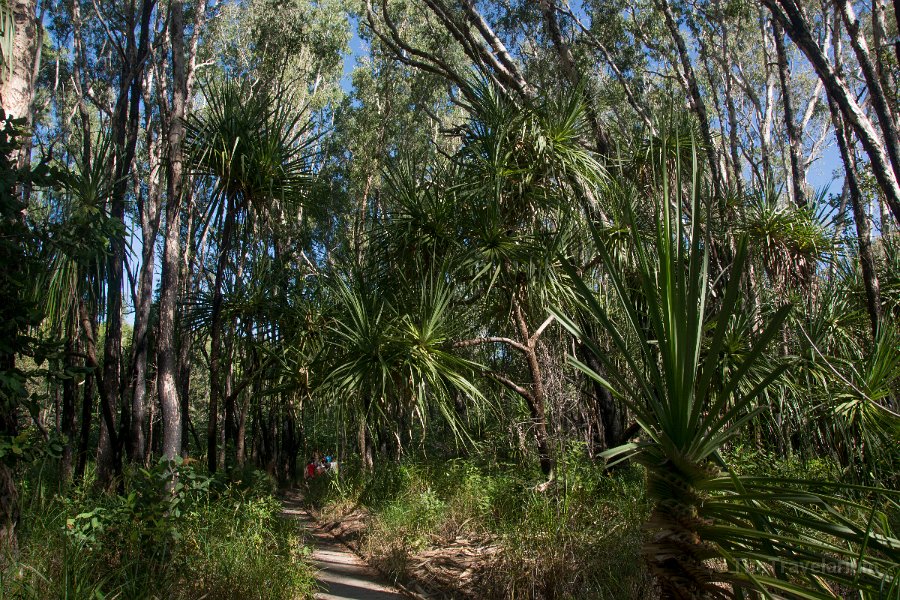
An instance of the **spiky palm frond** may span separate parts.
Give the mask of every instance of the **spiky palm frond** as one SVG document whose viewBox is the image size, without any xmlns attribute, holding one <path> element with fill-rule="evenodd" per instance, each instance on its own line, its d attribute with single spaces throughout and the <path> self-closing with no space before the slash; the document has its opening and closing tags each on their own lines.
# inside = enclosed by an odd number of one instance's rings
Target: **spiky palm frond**
<svg viewBox="0 0 900 600">
<path fill-rule="evenodd" d="M 36 280 L 34 293 L 43 299 L 45 309 L 45 323 L 53 329 L 59 329 L 74 319 L 80 300 L 101 308 L 105 304 L 104 295 L 110 240 L 123 236 L 122 225 L 109 217 L 107 210 L 108 201 L 116 182 L 110 175 L 108 167 L 114 148 L 109 134 L 100 133 L 92 145 L 93 156 L 76 155 L 75 167 L 60 174 L 61 194 L 58 213 L 52 216 L 52 222 L 48 228 L 48 239 L 45 245 L 49 267 L 44 275 Z"/>
<path fill-rule="evenodd" d="M 693 169 L 685 176 L 678 164 L 671 182 L 666 169 L 659 170 L 662 180 L 652 198 L 658 213 L 654 235 L 648 241 L 630 215 L 631 245 L 641 303 L 619 274 L 610 250 L 596 231 L 594 239 L 615 294 L 610 306 L 570 268 L 582 311 L 602 326 L 627 368 L 619 368 L 595 340 L 561 310 L 553 311 L 566 328 L 584 343 L 606 369 L 607 379 L 572 357 L 571 362 L 628 404 L 643 432 L 643 440 L 607 452 L 609 457 L 629 456 L 646 467 L 647 493 L 654 505 L 647 526 L 652 533 L 643 551 L 667 598 L 736 598 L 747 588 L 761 591 L 769 597 L 833 598 L 827 580 L 875 592 L 896 588 L 900 541 L 890 535 L 888 518 L 880 511 L 842 498 L 839 486 L 772 479 L 745 479 L 730 473 L 718 450 L 763 408 L 753 408 L 786 365 L 763 363 L 764 351 L 786 317 L 787 308 L 779 310 L 736 364 L 724 372 L 720 364 L 732 321 L 739 309 L 740 276 L 747 257 L 746 240 L 739 242 L 722 299 L 715 307 L 707 303 L 711 283 L 707 271 L 709 240 L 701 232 L 700 218 L 705 200 L 693 150 Z M 671 202 L 674 191 L 690 193 L 690 215 L 682 212 L 683 202 Z M 747 386 L 748 375 L 756 370 L 756 381 Z M 897 493 L 883 492 L 888 498 L 897 499 Z M 612 308 L 623 317 L 613 320 Z"/>
<path fill-rule="evenodd" d="M 812 208 L 803 208 L 787 203 L 778 190 L 771 186 L 751 197 L 740 227 L 761 254 L 767 274 L 782 293 L 791 288 L 809 281 L 819 262 L 831 260 L 835 249 L 833 238 Z"/>
<path fill-rule="evenodd" d="M 424 420 L 430 412 L 429 406 L 434 406 L 456 433 L 463 436 L 453 409 L 453 392 L 457 390 L 476 402 L 484 399 L 472 381 L 480 366 L 449 351 L 454 332 L 450 322 L 451 291 L 442 275 L 434 274 L 390 292 L 379 293 L 361 277 L 335 281 L 333 288 L 339 311 L 330 327 L 331 358 L 324 386 L 335 391 L 342 404 L 341 410 L 361 416 L 368 424 L 383 422 L 398 410 L 414 410 L 419 419 Z M 417 297 L 404 297 L 403 289 L 419 290 Z"/>
<path fill-rule="evenodd" d="M 185 122 L 185 146 L 187 163 L 197 177 L 213 185 L 212 202 L 208 211 L 209 215 L 221 209 L 226 198 L 232 200 L 237 211 L 255 210 L 262 214 L 302 202 L 313 183 L 312 169 L 315 141 L 310 122 L 302 120 L 302 111 L 295 112 L 280 94 L 238 79 L 228 78 L 221 81 L 211 81 L 202 88 L 206 104 L 202 109 L 192 112 Z"/>
</svg>

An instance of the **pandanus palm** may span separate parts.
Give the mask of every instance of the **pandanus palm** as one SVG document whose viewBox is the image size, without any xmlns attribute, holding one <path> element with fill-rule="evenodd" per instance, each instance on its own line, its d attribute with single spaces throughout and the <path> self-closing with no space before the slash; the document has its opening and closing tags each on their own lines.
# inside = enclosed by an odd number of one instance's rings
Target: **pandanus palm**
<svg viewBox="0 0 900 600">
<path fill-rule="evenodd" d="M 262 218 L 303 202 L 312 184 L 312 164 L 314 140 L 310 126 L 281 94 L 233 78 L 207 85 L 203 92 L 208 105 L 191 115 L 185 123 L 187 159 L 190 168 L 200 182 L 211 186 L 212 194 L 206 217 L 222 222 L 211 314 L 210 393 L 208 436 L 208 463 L 211 471 L 217 467 L 217 422 L 222 352 L 222 289 L 236 228 L 243 216 L 252 213 Z"/>
<path fill-rule="evenodd" d="M 654 201 L 657 214 L 655 232 L 649 240 L 641 236 L 631 208 L 638 196 L 621 198 L 631 235 L 631 251 L 637 270 L 638 302 L 619 272 L 608 245 L 596 234 L 595 247 L 606 268 L 605 279 L 615 292 L 609 304 L 571 268 L 570 272 L 582 311 L 599 323 L 615 353 L 603 351 L 601 343 L 560 310 L 555 315 L 606 366 L 606 379 L 575 358 L 571 362 L 628 404 L 643 432 L 640 441 L 608 451 L 607 457 L 630 457 L 644 466 L 652 508 L 644 552 L 666 598 L 740 598 L 751 588 L 767 597 L 834 598 L 838 592 L 827 581 L 889 597 L 897 592 L 900 541 L 890 535 L 888 518 L 880 510 L 842 497 L 846 489 L 834 484 L 739 476 L 730 470 L 718 451 L 755 416 L 754 405 L 784 367 L 762 362 L 763 352 L 785 319 L 787 308 L 780 309 L 737 366 L 724 374 L 718 365 L 731 319 L 738 312 L 741 273 L 747 257 L 745 241 L 739 242 L 723 296 L 714 308 L 708 294 L 711 284 L 707 271 L 709 240 L 701 232 L 706 196 L 701 186 L 694 157 L 694 169 L 684 177 L 676 164 L 674 182 L 666 179 L 667 168 L 659 170 L 663 178 L 651 198 L 641 197 L 640 202 Z M 691 193 L 690 214 L 682 210 L 684 202 L 672 202 L 675 193 Z M 762 375 L 754 386 L 743 385 L 750 370 Z M 897 493 L 881 491 L 885 502 L 896 506 Z M 625 369 L 614 362 L 618 354 Z M 870 494 L 857 488 L 854 494 Z"/>
<path fill-rule="evenodd" d="M 79 327 L 82 331 L 87 358 L 87 367 L 93 370 L 93 376 L 99 383 L 102 377 L 98 364 L 96 341 L 96 322 L 100 308 L 106 303 L 104 298 L 110 240 L 123 236 L 122 225 L 108 214 L 107 205 L 114 183 L 107 170 L 108 161 L 113 149 L 109 136 L 100 134 L 89 146 L 93 148 L 77 156 L 74 167 L 60 176 L 61 195 L 56 210 L 51 213 L 44 247 L 48 269 L 35 280 L 34 297 L 41 298 L 44 304 L 44 326 L 65 338 L 68 350 L 69 371 L 74 371 L 73 364 Z M 71 465 L 75 420 L 75 387 L 72 378 L 64 383 L 62 429 L 69 438 L 64 451 L 63 469 L 67 477 Z M 91 386 L 86 384 L 76 478 L 83 474 L 87 456 L 92 410 Z M 113 415 L 108 409 L 102 412 L 108 430 L 113 431 Z"/>
<path fill-rule="evenodd" d="M 457 435 L 461 435 L 453 408 L 454 393 L 459 392 L 474 400 L 481 400 L 482 396 L 471 381 L 479 366 L 450 352 L 448 347 L 455 334 L 450 307 L 450 290 L 446 281 L 446 273 L 436 273 L 386 290 L 356 274 L 348 280 L 337 280 L 332 288 L 337 309 L 331 328 L 328 374 L 325 384 L 339 397 L 338 409 L 349 416 L 356 416 L 359 424 L 359 444 L 364 467 L 373 468 L 370 429 L 413 414 L 423 422 L 436 408 Z"/>
</svg>

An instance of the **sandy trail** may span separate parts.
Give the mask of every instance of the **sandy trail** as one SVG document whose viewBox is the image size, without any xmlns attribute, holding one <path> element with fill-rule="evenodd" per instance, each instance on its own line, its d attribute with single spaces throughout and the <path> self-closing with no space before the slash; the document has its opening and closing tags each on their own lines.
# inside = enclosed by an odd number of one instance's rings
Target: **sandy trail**
<svg viewBox="0 0 900 600">
<path fill-rule="evenodd" d="M 321 591 L 314 596 L 318 600 L 399 600 L 408 598 L 396 589 L 387 584 L 376 571 L 367 565 L 354 553 L 321 528 L 301 504 L 299 496 L 295 494 L 288 494 L 283 499 L 283 516 L 296 520 L 307 533 L 313 548 L 312 563 L 318 571 L 317 580 Z"/>
</svg>

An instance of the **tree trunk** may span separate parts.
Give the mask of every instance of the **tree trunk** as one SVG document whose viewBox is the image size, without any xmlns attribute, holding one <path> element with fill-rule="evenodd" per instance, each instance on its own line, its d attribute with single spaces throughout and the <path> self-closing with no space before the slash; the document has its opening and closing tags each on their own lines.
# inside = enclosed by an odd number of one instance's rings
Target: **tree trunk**
<svg viewBox="0 0 900 600">
<path fill-rule="evenodd" d="M 0 87 L 0 105 L 7 115 L 27 119 L 27 128 L 29 132 L 32 121 L 32 104 L 34 99 L 36 74 L 35 66 L 39 58 L 42 40 L 42 30 L 36 12 L 37 0 L 13 0 L 10 4 L 12 8 L 15 30 L 13 42 L 12 71 Z"/>
<path fill-rule="evenodd" d="M 847 0 L 837 0 L 836 4 L 848 33 L 851 46 L 855 54 L 866 83 L 867 90 L 878 122 L 881 129 L 885 145 L 893 170 L 895 178 L 900 179 L 900 133 L 893 114 L 892 103 L 882 85 L 877 68 L 873 62 L 868 48 L 868 44 L 860 23 L 856 15 L 852 4 Z"/>
<path fill-rule="evenodd" d="M 177 364 L 175 332 L 175 318 L 181 258 L 180 230 L 183 194 L 183 146 L 184 130 L 183 121 L 187 97 L 187 83 L 185 71 L 184 38 L 184 6 L 182 0 L 173 0 L 170 6 L 171 15 L 168 30 L 171 47 L 171 64 L 173 80 L 172 102 L 168 127 L 168 172 L 166 216 L 166 230 L 161 282 L 160 313 L 157 353 L 157 386 L 163 422 L 163 456 L 169 461 L 181 452 L 182 438 L 182 408 L 179 402 L 176 375 Z"/>
<path fill-rule="evenodd" d="M 85 472 L 90 439 L 90 435 L 94 409 L 93 408 L 94 383 L 100 376 L 96 358 L 96 334 L 97 322 L 96 309 L 90 315 L 84 302 L 79 302 L 79 318 L 84 339 L 86 356 L 85 364 L 93 370 L 85 379 L 80 428 L 80 436 L 78 458 L 74 477 L 75 481 L 82 481 Z"/>
<path fill-rule="evenodd" d="M 668 0 L 657 0 L 658 5 L 664 16 L 667 27 L 674 42 L 684 73 L 684 78 L 689 96 L 691 108 L 697 117 L 704 143 L 706 156 L 714 191 L 717 199 L 723 199 L 722 182 L 715 154 L 715 147 L 710 128 L 708 114 L 691 61 L 684 38 L 669 4 Z"/>
<path fill-rule="evenodd" d="M 900 223 L 900 186 L 893 167 L 894 160 L 885 149 L 885 140 L 879 136 L 871 121 L 842 77 L 836 71 L 811 31 L 809 22 L 796 0 L 761 0 L 762 4 L 768 8 L 797 46 L 808 58 L 817 74 L 822 81 L 828 97 L 836 103 L 840 110 L 843 118 L 857 136 L 869 158 L 872 171 L 890 207 L 895 219 Z"/>
<path fill-rule="evenodd" d="M 520 283 L 520 288 L 512 298 L 513 318 L 520 337 L 524 341 L 525 347 L 524 352 L 531 379 L 531 386 L 530 393 L 524 396 L 529 406 L 532 420 L 532 426 L 536 442 L 541 472 L 551 480 L 554 476 L 555 463 L 552 457 L 546 423 L 546 408 L 545 391 L 542 374 L 536 351 L 537 338 L 530 336 L 520 299 L 525 297 L 524 283 Z"/>
<path fill-rule="evenodd" d="M 866 295 L 866 305 L 874 340 L 877 336 L 881 317 L 881 307 L 880 286 L 876 270 L 876 265 L 871 240 L 871 231 L 866 213 L 863 206 L 863 197 L 859 185 L 856 172 L 857 167 L 850 133 L 843 122 L 836 102 L 830 101 L 829 106 L 839 150 L 845 169 L 845 174 L 857 235 L 861 267 Z"/>
<path fill-rule="evenodd" d="M 555 0 L 540 0 L 539 4 L 543 17 L 544 24 L 559 59 L 563 74 L 572 86 L 577 86 L 583 83 L 572 53 L 562 36 L 556 12 Z M 581 90 L 588 120 L 593 133 L 598 154 L 604 157 L 609 157 L 611 153 L 611 145 L 608 137 L 603 130 L 588 88 L 582 84 Z"/>
<path fill-rule="evenodd" d="M 792 195 L 795 204 L 800 207 L 805 207 L 807 203 L 804 187 L 804 178 L 802 163 L 802 143 L 796 122 L 790 84 L 790 73 L 784 41 L 784 32 L 777 20 L 773 19 L 773 31 L 782 100 L 784 119 L 788 138 L 791 173 Z"/>
<path fill-rule="evenodd" d="M 150 316 L 153 297 L 153 279 L 155 263 L 155 242 L 159 227 L 160 212 L 158 194 L 152 182 L 146 199 L 139 203 L 142 233 L 142 264 L 140 276 L 138 303 L 135 313 L 132 347 L 132 400 L 129 457 L 132 462 L 141 463 L 144 458 L 146 417 L 148 338 Z"/>
<path fill-rule="evenodd" d="M 210 472 L 215 472 L 218 466 L 217 454 L 218 434 L 218 419 L 219 401 L 222 394 L 221 386 L 222 328 L 222 317 L 223 287 L 226 267 L 228 262 L 231 241 L 235 218 L 235 206 L 229 197 L 222 209 L 226 211 L 224 217 L 224 226 L 221 239 L 214 286 L 210 324 L 211 334 L 210 365 L 210 384 L 209 417 L 207 433 L 208 459 L 208 467 Z"/>
<path fill-rule="evenodd" d="M 66 441 L 64 446 L 60 465 L 61 477 L 63 484 L 67 483 L 72 476 L 75 436 L 75 408 L 77 388 L 75 378 L 71 371 L 76 367 L 75 358 L 75 332 L 70 328 L 65 349 L 65 366 L 67 371 L 66 378 L 63 382 L 62 405 L 62 415 L 60 425 L 60 433 L 65 437 Z"/>
</svg>

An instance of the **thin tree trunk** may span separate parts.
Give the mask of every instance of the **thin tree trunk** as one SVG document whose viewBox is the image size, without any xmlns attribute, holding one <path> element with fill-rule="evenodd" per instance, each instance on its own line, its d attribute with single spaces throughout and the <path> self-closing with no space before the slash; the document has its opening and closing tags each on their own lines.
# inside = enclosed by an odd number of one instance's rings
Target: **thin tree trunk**
<svg viewBox="0 0 900 600">
<path fill-rule="evenodd" d="M 583 83 L 572 52 L 562 36 L 556 12 L 555 0 L 539 0 L 539 4 L 543 17 L 544 24 L 558 57 L 564 75 L 571 85 L 576 86 Z M 597 151 L 601 156 L 610 157 L 611 149 L 609 138 L 603 130 L 594 103 L 590 97 L 588 88 L 582 84 L 581 90 L 588 120 L 594 136 Z"/>
<path fill-rule="evenodd" d="M 829 106 L 839 150 L 845 169 L 845 175 L 856 228 L 862 274 L 866 295 L 866 305 L 874 340 L 877 335 L 881 318 L 881 305 L 880 286 L 877 274 L 874 254 L 871 241 L 871 231 L 868 218 L 863 207 L 863 197 L 858 183 L 856 161 L 853 151 L 852 139 L 849 131 L 842 121 L 839 109 L 834 101 L 830 101 Z"/>
<path fill-rule="evenodd" d="M 149 326 L 153 295 L 153 280 L 156 254 L 155 243 L 159 228 L 160 216 L 159 190 L 152 172 L 146 199 L 138 196 L 142 235 L 142 263 L 140 278 L 138 301 L 135 313 L 132 347 L 132 400 L 129 457 L 132 462 L 142 463 L 144 457 L 146 417 L 148 338 Z M 158 168 L 154 164 L 151 169 Z"/>
<path fill-rule="evenodd" d="M 804 186 L 804 177 L 802 161 L 802 143 L 796 121 L 792 98 L 790 73 L 784 41 L 784 32 L 777 20 L 773 19 L 773 32 L 781 92 L 784 119 L 788 138 L 793 201 L 798 207 L 806 207 L 807 201 Z"/>
<path fill-rule="evenodd" d="M 93 401 L 95 382 L 101 377 L 96 358 L 96 337 L 97 321 L 96 308 L 90 315 L 84 302 L 79 302 L 79 318 L 85 343 L 86 363 L 93 371 L 87 375 L 85 380 L 80 429 L 80 436 L 78 458 L 74 479 L 78 481 L 83 480 L 86 468 L 90 439 L 91 426 L 94 412 Z"/>
<path fill-rule="evenodd" d="M 62 405 L 62 414 L 60 424 L 60 432 L 66 441 L 64 446 L 60 464 L 61 478 L 64 484 L 68 482 L 72 476 L 75 436 L 75 408 L 77 388 L 75 378 L 71 372 L 76 365 L 75 358 L 75 333 L 70 325 L 66 343 L 64 363 L 68 372 L 66 378 L 63 382 Z"/>
<path fill-rule="evenodd" d="M 708 113 L 691 61 L 684 38 L 669 4 L 668 0 L 656 0 L 659 8 L 663 13 L 667 27 L 675 45 L 684 74 L 690 101 L 690 105 L 698 120 L 700 128 L 714 192 L 717 198 L 723 198 L 722 181 L 715 154 L 715 148 L 710 127 Z"/>
<path fill-rule="evenodd" d="M 869 158 L 871 169 L 888 202 L 895 219 L 900 223 L 900 183 L 894 169 L 895 158 L 888 153 L 894 153 L 895 147 L 889 144 L 886 152 L 885 142 L 875 129 L 871 121 L 842 77 L 836 71 L 811 32 L 809 22 L 796 0 L 761 0 L 762 4 L 768 8 L 797 46 L 808 58 L 817 74 L 822 81 L 829 98 L 834 100 L 840 109 L 843 118 L 859 139 Z"/>
<path fill-rule="evenodd" d="M 836 5 L 839 10 L 848 33 L 850 42 L 864 77 L 871 104 L 882 132 L 885 147 L 892 166 L 895 178 L 900 179 L 900 133 L 893 114 L 891 103 L 881 82 L 876 65 L 872 61 L 867 42 L 860 23 L 856 15 L 852 4 L 847 0 L 837 0 Z"/>
<path fill-rule="evenodd" d="M 235 218 L 235 208 L 232 200 L 228 198 L 225 205 L 224 225 L 220 245 L 213 294 L 210 328 L 211 329 L 209 418 L 207 431 L 208 465 L 210 472 L 215 472 L 218 466 L 217 448 L 218 440 L 218 419 L 219 401 L 222 394 L 221 386 L 222 328 L 222 311 L 224 278 L 229 256 L 232 234 Z"/>
</svg>

